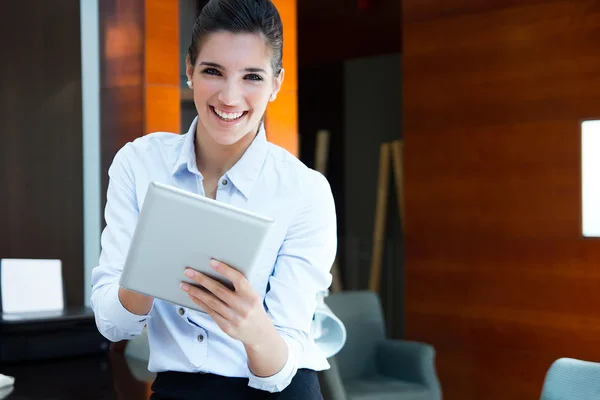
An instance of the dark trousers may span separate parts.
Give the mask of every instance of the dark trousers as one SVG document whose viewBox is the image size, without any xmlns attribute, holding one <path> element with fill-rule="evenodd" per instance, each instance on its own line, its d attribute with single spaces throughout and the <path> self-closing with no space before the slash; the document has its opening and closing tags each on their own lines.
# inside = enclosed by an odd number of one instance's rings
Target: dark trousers
<svg viewBox="0 0 600 400">
<path fill-rule="evenodd" d="M 152 386 L 153 393 L 149 400 L 220 400 L 237 399 L 260 400 L 323 400 L 316 371 L 306 369 L 299 369 L 290 384 L 281 392 L 272 393 L 248 387 L 248 378 L 232 378 L 209 374 L 174 372 L 159 372 Z"/>
</svg>

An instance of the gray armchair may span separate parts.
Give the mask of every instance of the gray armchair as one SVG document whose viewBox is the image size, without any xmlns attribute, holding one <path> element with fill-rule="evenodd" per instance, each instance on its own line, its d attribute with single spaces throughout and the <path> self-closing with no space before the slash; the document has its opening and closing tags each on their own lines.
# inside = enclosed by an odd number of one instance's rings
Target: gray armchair
<svg viewBox="0 0 600 400">
<path fill-rule="evenodd" d="M 330 295 L 325 299 L 326 303 L 345 325 L 347 332 L 347 340 L 343 349 L 334 357 L 329 359 L 332 368 L 320 374 L 322 389 L 325 399 L 332 400 L 441 400 L 441 391 L 435 368 L 435 352 L 432 346 L 423 343 L 386 339 L 382 309 L 377 294 L 367 291 L 349 291 Z"/>
<path fill-rule="evenodd" d="M 600 399 L 600 363 L 579 360 L 568 358 L 562 358 L 555 361 L 549 369 L 546 375 L 541 396 L 541 400 L 595 400 Z"/>
</svg>

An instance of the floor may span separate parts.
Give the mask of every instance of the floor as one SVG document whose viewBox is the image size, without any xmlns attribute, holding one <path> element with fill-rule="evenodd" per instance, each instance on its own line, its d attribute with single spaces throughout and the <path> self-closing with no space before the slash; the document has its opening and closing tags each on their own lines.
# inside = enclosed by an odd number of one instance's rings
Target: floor
<svg viewBox="0 0 600 400">
<path fill-rule="evenodd" d="M 149 383 L 137 380 L 131 373 L 123 353 L 116 353 L 112 352 L 106 355 L 90 357 L 21 364 L 0 365 L 0 373 L 15 377 L 14 389 L 6 400 L 106 400 L 147 400 Z"/>
</svg>

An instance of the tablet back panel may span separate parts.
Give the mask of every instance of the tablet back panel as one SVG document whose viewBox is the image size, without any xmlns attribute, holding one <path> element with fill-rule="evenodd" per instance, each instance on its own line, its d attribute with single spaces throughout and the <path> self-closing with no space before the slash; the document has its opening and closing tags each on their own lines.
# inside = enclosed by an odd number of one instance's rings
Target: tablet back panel
<svg viewBox="0 0 600 400">
<path fill-rule="evenodd" d="M 271 228 L 274 224 L 273 220 L 202 196 L 158 183 L 152 182 L 149 186 L 133 237 L 120 280 L 120 285 L 127 289 L 197 310 L 203 311 L 201 307 L 192 302 L 180 287 L 182 281 L 193 283 L 183 273 L 188 266 L 215 278 L 232 289 L 231 283 L 211 269 L 208 264 L 211 258 L 219 260 L 242 272 L 247 278 L 251 277 Z"/>
</svg>

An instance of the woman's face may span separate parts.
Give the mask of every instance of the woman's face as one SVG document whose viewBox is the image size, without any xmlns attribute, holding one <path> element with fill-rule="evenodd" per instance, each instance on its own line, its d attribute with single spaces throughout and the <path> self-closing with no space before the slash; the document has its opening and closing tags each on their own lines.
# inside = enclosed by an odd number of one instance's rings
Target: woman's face
<svg viewBox="0 0 600 400">
<path fill-rule="evenodd" d="M 194 65 L 187 60 L 187 75 L 193 86 L 193 96 L 199 119 L 206 133 L 219 145 L 232 145 L 249 133 L 255 132 L 266 109 L 268 102 L 274 100 L 283 80 L 283 71 L 275 78 L 271 63 L 271 52 L 264 38 L 257 34 L 221 32 L 211 34 L 203 40 L 199 53 Z"/>
</svg>

